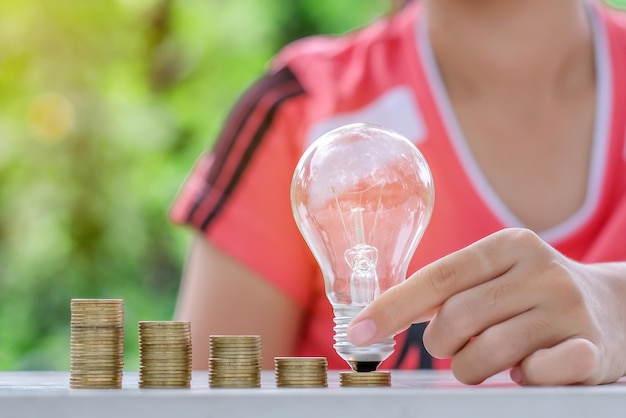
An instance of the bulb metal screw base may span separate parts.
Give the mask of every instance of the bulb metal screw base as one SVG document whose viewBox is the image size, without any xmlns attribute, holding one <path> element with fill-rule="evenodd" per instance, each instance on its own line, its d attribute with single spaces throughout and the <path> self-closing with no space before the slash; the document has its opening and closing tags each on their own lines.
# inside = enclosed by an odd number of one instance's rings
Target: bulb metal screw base
<svg viewBox="0 0 626 418">
<path fill-rule="evenodd" d="M 358 361 L 352 360 L 348 362 L 352 368 L 356 372 L 371 372 L 376 371 L 379 366 L 382 362 L 380 361 Z"/>
<path fill-rule="evenodd" d="M 375 371 L 381 363 L 389 357 L 394 352 L 395 341 L 393 337 L 389 337 L 377 343 L 367 346 L 355 346 L 347 339 L 347 327 L 350 322 L 364 307 L 358 306 L 335 304 L 333 305 L 335 316 L 334 320 L 336 325 L 334 328 L 335 334 L 335 342 L 334 347 L 336 351 L 351 367 L 355 371 L 360 372 Z"/>
</svg>

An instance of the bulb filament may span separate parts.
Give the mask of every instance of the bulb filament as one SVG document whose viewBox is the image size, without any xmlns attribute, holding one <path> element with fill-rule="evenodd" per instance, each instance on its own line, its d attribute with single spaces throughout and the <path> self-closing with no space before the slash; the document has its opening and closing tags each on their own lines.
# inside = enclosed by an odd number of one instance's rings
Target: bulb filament
<svg viewBox="0 0 626 418">
<path fill-rule="evenodd" d="M 376 268 L 378 260 L 378 249 L 365 243 L 365 234 L 363 220 L 363 208 L 358 207 L 351 210 L 353 217 L 355 232 L 356 243 L 353 247 L 346 250 L 344 254 L 344 258 L 352 270 L 350 281 L 351 296 L 353 305 L 364 306 L 370 303 L 376 297 L 380 294 L 380 291 Z"/>
</svg>

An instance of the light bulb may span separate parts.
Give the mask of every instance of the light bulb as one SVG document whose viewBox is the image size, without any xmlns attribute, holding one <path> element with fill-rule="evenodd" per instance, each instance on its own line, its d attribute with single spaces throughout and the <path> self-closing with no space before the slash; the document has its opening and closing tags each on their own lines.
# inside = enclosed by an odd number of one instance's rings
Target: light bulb
<svg viewBox="0 0 626 418">
<path fill-rule="evenodd" d="M 373 371 L 394 352 L 394 334 L 379 343 L 364 347 L 353 346 L 346 337 L 347 326 L 355 315 L 382 293 L 405 280 L 409 263 L 430 219 L 434 201 L 434 188 L 430 170 L 424 157 L 414 144 L 399 134 L 377 126 L 365 124 L 352 124 L 340 127 L 323 135 L 308 147 L 297 164 L 291 184 L 291 202 L 293 214 L 298 227 L 321 269 L 324 278 L 326 294 L 333 308 L 335 321 L 335 350 L 356 371 Z"/>
</svg>

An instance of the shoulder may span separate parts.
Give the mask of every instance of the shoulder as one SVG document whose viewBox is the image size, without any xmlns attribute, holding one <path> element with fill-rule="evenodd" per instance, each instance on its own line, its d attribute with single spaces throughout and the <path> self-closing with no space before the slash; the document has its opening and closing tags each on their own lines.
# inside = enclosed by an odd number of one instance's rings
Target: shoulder
<svg viewBox="0 0 626 418">
<path fill-rule="evenodd" d="M 301 83 L 307 93 L 313 94 L 317 91 L 327 92 L 334 86 L 341 86 L 343 90 L 355 91 L 350 86 L 354 87 L 369 77 L 387 77 L 394 66 L 394 62 L 402 62 L 405 48 L 414 48 L 415 21 L 419 13 L 418 7 L 408 7 L 405 11 L 392 17 L 384 16 L 366 26 L 340 36 L 332 36 L 324 35 L 308 37 L 294 42 L 285 47 L 272 61 L 272 68 L 289 67 Z"/>
</svg>

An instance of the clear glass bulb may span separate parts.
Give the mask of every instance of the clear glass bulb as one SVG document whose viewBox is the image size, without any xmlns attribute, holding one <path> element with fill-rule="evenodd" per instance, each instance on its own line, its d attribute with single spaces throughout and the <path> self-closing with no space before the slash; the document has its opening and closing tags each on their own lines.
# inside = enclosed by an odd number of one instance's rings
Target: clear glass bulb
<svg viewBox="0 0 626 418">
<path fill-rule="evenodd" d="M 348 362 L 355 371 L 373 371 L 393 353 L 395 342 L 393 335 L 378 343 L 365 347 L 357 347 L 349 342 L 346 334 L 347 326 L 357 313 L 383 292 L 405 280 L 409 263 L 430 219 L 434 201 L 434 188 L 430 170 L 424 157 L 414 144 L 399 134 L 378 126 L 363 124 L 351 124 L 330 131 L 312 143 L 302 156 L 294 172 L 291 188 L 291 202 L 295 221 L 319 265 L 324 278 L 326 294 L 334 310 L 335 322 L 335 348 L 338 354 Z"/>
</svg>

